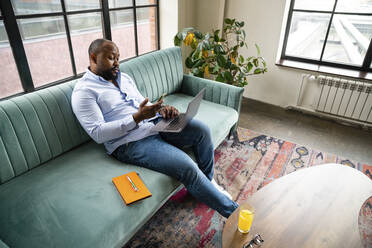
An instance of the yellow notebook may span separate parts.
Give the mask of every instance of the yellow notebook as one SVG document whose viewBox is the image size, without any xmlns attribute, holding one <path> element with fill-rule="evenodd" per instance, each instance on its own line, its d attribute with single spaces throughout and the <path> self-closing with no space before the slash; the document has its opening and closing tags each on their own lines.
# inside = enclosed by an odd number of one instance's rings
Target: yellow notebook
<svg viewBox="0 0 372 248">
<path fill-rule="evenodd" d="M 152 195 L 143 182 L 137 173 L 133 171 L 124 175 L 112 178 L 112 180 L 118 191 L 126 204 L 127 205 L 145 198 L 152 196 Z"/>
</svg>

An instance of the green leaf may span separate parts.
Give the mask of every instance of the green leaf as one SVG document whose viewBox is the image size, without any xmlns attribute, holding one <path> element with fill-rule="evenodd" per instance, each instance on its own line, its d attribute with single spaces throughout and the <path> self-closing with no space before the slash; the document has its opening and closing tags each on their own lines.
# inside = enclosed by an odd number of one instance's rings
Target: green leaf
<svg viewBox="0 0 372 248">
<path fill-rule="evenodd" d="M 227 82 L 232 82 L 233 81 L 233 77 L 230 71 L 225 71 L 224 73 L 224 77 Z"/>
<path fill-rule="evenodd" d="M 224 82 L 224 78 L 220 72 L 216 78 L 216 81 L 220 82 Z"/>
<path fill-rule="evenodd" d="M 258 66 L 259 63 L 257 58 L 254 58 L 253 61 L 255 67 L 259 67 Z"/>
<path fill-rule="evenodd" d="M 244 58 L 241 54 L 239 58 L 241 64 L 245 63 L 244 62 Z"/>
<path fill-rule="evenodd" d="M 211 72 L 216 73 L 218 72 L 220 68 L 218 64 L 213 68 L 213 71 Z"/>
<path fill-rule="evenodd" d="M 194 67 L 199 67 L 203 64 L 204 64 L 205 61 L 202 59 L 198 60 L 196 62 L 193 66 Z"/>
<path fill-rule="evenodd" d="M 260 49 L 258 45 L 256 44 L 255 44 L 257 51 L 257 55 L 260 56 Z"/>
<path fill-rule="evenodd" d="M 253 67 L 253 65 L 250 61 L 247 65 L 247 73 L 249 73 Z"/>
<path fill-rule="evenodd" d="M 192 56 L 191 57 L 193 60 L 194 61 L 199 59 L 200 52 L 199 52 L 196 50 L 195 49 L 192 53 Z"/>
<path fill-rule="evenodd" d="M 230 69 L 232 65 L 232 63 L 230 59 L 228 59 L 224 68 L 226 69 Z"/>
<path fill-rule="evenodd" d="M 201 52 L 203 48 L 203 42 L 202 42 L 200 43 L 199 43 L 196 49 L 197 52 L 200 53 L 201 53 Z"/>
<path fill-rule="evenodd" d="M 220 45 L 216 45 L 214 51 L 216 54 L 225 54 L 225 52 L 224 48 Z"/>
<path fill-rule="evenodd" d="M 245 40 L 246 36 L 246 33 L 244 29 L 243 28 L 242 32 L 244 40 Z"/>
<path fill-rule="evenodd" d="M 203 40 L 202 44 L 204 44 L 202 46 L 204 50 L 210 50 L 210 44 L 208 40 Z"/>
<path fill-rule="evenodd" d="M 182 41 L 183 40 L 183 36 L 182 32 L 179 32 L 179 34 L 178 32 L 176 36 L 178 37 L 178 39 Z"/>
<path fill-rule="evenodd" d="M 194 32 L 195 29 L 192 27 L 187 27 L 189 28 L 184 28 L 181 33 L 183 33 L 187 34 L 189 32 Z"/>
<path fill-rule="evenodd" d="M 243 47 L 244 46 L 244 42 L 242 40 L 240 43 L 240 47 Z"/>
<path fill-rule="evenodd" d="M 259 68 L 258 68 L 254 70 L 254 74 L 260 74 L 261 73 L 261 69 Z"/>
<path fill-rule="evenodd" d="M 199 68 L 194 68 L 190 71 L 195 75 L 198 74 L 200 72 Z"/>
<path fill-rule="evenodd" d="M 240 21 L 240 26 L 243 27 L 244 25 L 244 21 L 242 21 L 241 23 Z"/>
<path fill-rule="evenodd" d="M 203 77 L 204 73 L 203 71 L 198 68 L 193 68 L 192 71 L 193 75 L 199 77 Z"/>
<path fill-rule="evenodd" d="M 196 42 L 192 42 L 190 46 L 191 46 L 191 48 L 195 50 L 197 47 L 198 43 Z"/>
<path fill-rule="evenodd" d="M 208 68 L 210 74 L 212 74 L 216 75 L 218 73 L 214 72 L 215 71 L 215 67 L 211 66 L 209 66 L 209 70 Z"/>
<path fill-rule="evenodd" d="M 192 68 L 194 64 L 193 60 L 189 57 L 187 57 L 185 61 L 185 64 L 187 68 L 191 69 Z"/>
<path fill-rule="evenodd" d="M 203 35 L 200 31 L 196 30 L 195 32 L 194 30 L 194 34 L 197 39 L 203 39 Z"/>
<path fill-rule="evenodd" d="M 204 40 L 208 41 L 210 38 L 210 34 L 208 31 L 205 35 L 205 36 Z"/>
<path fill-rule="evenodd" d="M 226 65 L 226 60 L 223 55 L 218 54 L 216 60 L 217 58 L 217 63 L 219 66 L 224 68 Z"/>
<path fill-rule="evenodd" d="M 187 32 L 186 31 L 182 31 L 184 32 L 181 32 L 181 35 L 182 39 L 180 40 L 185 40 L 186 36 L 187 36 Z"/>
<path fill-rule="evenodd" d="M 181 41 L 177 36 L 177 34 L 174 38 L 174 45 L 176 46 L 180 46 L 181 45 Z"/>
<path fill-rule="evenodd" d="M 240 69 L 239 68 L 239 67 L 232 63 L 231 62 L 230 70 L 233 71 Z"/>
<path fill-rule="evenodd" d="M 232 24 L 232 20 L 228 18 L 227 18 L 224 20 L 226 24 L 230 24 L 231 25 Z"/>
</svg>

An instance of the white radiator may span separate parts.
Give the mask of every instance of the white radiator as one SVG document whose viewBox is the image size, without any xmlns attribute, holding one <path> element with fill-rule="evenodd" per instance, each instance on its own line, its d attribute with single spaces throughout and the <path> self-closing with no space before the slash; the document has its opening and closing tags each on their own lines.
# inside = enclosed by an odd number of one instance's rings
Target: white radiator
<svg viewBox="0 0 372 248">
<path fill-rule="evenodd" d="M 322 76 L 323 75 L 317 76 L 309 74 L 302 74 L 302 80 L 299 88 L 296 105 L 292 105 L 286 106 L 286 109 L 291 109 L 318 116 L 322 118 L 331 119 L 338 121 L 342 123 L 360 126 L 364 128 L 372 130 L 372 81 L 365 82 L 356 80 L 349 80 L 336 77 Z"/>
<path fill-rule="evenodd" d="M 318 76 L 317 81 L 319 85 L 319 94 L 315 110 L 319 112 L 325 113 L 365 123 L 372 123 L 372 83 L 362 82 L 364 81 L 348 80 L 334 77 L 322 76 Z"/>
</svg>

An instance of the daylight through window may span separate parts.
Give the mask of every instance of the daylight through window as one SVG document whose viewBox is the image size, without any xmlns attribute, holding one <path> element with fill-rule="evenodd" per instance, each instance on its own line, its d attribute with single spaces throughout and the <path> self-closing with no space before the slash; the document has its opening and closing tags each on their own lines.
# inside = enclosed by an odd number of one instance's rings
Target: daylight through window
<svg viewBox="0 0 372 248">
<path fill-rule="evenodd" d="M 356 69 L 362 71 L 371 71 L 372 45 L 371 46 L 372 30 L 372 0 L 292 0 L 291 3 L 282 52 L 281 58 L 290 60 L 350 69 Z"/>
</svg>

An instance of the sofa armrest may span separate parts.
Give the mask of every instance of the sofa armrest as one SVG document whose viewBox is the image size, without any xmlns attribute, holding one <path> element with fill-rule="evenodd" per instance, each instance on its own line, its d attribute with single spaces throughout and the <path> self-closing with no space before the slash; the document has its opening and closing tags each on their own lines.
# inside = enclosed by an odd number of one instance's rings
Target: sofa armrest
<svg viewBox="0 0 372 248">
<path fill-rule="evenodd" d="M 242 88 L 219 82 L 197 77 L 190 75 L 183 75 L 183 80 L 181 88 L 181 92 L 188 95 L 195 96 L 201 89 L 206 88 L 206 92 L 204 98 L 206 100 L 223 105 L 233 108 L 239 113 L 241 107 L 242 97 L 244 89 Z"/>
</svg>

